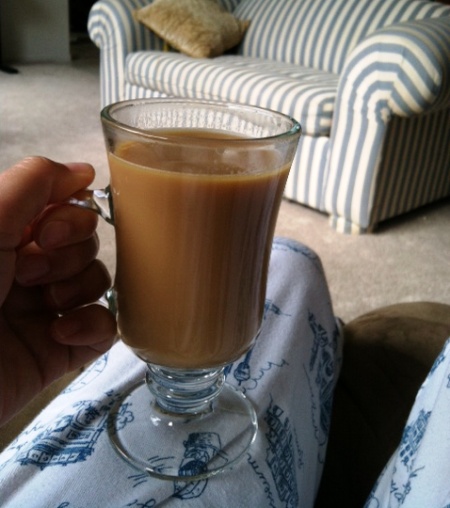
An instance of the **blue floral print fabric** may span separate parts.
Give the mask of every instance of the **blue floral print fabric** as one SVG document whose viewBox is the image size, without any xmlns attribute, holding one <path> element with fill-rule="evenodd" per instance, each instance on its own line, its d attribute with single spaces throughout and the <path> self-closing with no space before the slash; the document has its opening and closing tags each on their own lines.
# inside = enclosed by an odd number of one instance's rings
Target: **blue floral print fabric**
<svg viewBox="0 0 450 508">
<path fill-rule="evenodd" d="M 145 365 L 120 342 L 92 365 L 46 408 L 0 455 L 0 506 L 9 508 L 38 507 L 54 508 L 153 507 L 157 506 L 186 507 L 234 506 L 239 507 L 312 507 L 320 480 L 326 453 L 334 388 L 340 371 L 342 348 L 342 339 L 339 321 L 334 316 L 329 293 L 320 260 L 313 251 L 303 245 L 287 239 L 276 239 L 273 244 L 263 326 L 255 345 L 246 355 L 227 368 L 227 381 L 244 392 L 256 408 L 259 429 L 255 440 L 245 457 L 230 470 L 209 479 L 188 483 L 158 480 L 132 467 L 119 456 L 111 444 L 107 429 L 108 416 L 119 398 L 132 385 L 144 377 Z M 134 407 L 125 407 L 118 416 L 120 426 L 133 426 Z M 163 466 L 165 458 L 163 442 L 160 450 L 156 450 L 152 459 Z"/>
</svg>

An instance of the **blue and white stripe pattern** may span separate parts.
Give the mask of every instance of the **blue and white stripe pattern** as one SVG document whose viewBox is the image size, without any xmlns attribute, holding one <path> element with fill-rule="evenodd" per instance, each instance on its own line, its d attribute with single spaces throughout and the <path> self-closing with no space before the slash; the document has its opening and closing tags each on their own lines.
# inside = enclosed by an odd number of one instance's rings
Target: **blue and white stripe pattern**
<svg viewBox="0 0 450 508">
<path fill-rule="evenodd" d="M 180 54 L 163 52 L 161 40 L 133 19 L 132 11 L 147 4 L 150 0 L 100 0 L 92 8 L 89 23 L 91 37 L 101 49 L 102 105 L 126 98 L 161 96 L 193 97 L 226 100 L 276 109 L 294 117 L 302 124 L 303 134 L 285 191 L 285 197 L 329 213 L 334 227 L 339 231 L 357 233 L 371 229 L 379 222 L 450 194 L 450 85 L 450 8 L 437 2 L 415 0 L 219 0 L 239 18 L 250 20 L 250 25 L 235 55 L 227 55 L 212 59 L 193 59 Z"/>
<path fill-rule="evenodd" d="M 405 210 L 412 210 L 426 203 L 435 201 L 450 194 L 450 178 L 449 174 L 450 162 L 450 135 L 449 114 L 448 109 L 424 115 L 418 115 L 408 119 L 394 117 L 389 124 L 383 154 L 383 162 L 380 167 L 377 196 L 377 200 L 374 204 L 372 220 L 376 223 L 380 218 L 395 216 L 396 209 Z M 427 141 L 423 142 L 422 138 L 425 132 Z M 392 168 L 398 169 L 394 175 Z"/>
<path fill-rule="evenodd" d="M 405 21 L 440 16 L 447 8 L 441 5 L 427 1 L 401 0 L 267 0 L 243 0 L 234 12 L 239 19 L 249 19 L 251 23 L 238 52 L 244 55 L 293 63 L 330 72 L 341 73 L 348 56 L 357 45 L 370 34 L 382 28 Z"/>
<path fill-rule="evenodd" d="M 331 126 L 338 80 L 338 75 L 290 64 L 255 58 L 236 56 L 223 56 L 213 59 L 194 59 L 182 54 L 156 51 L 141 51 L 132 53 L 128 56 L 126 66 L 126 82 L 135 85 L 160 92 L 170 96 L 225 100 L 239 103 L 256 105 L 277 110 L 294 117 L 301 123 L 303 132 L 314 136 L 329 135 Z"/>
<path fill-rule="evenodd" d="M 323 206 L 335 218 L 337 230 L 351 230 L 352 223 L 366 228 L 382 219 L 396 215 L 450 194 L 450 86 L 450 17 L 401 23 L 378 31 L 365 39 L 349 57 L 340 79 L 331 140 L 328 179 Z"/>
<path fill-rule="evenodd" d="M 133 18 L 134 10 L 141 8 L 148 4 L 148 0 L 103 0 L 95 4 L 90 12 L 88 23 L 89 36 L 101 50 L 100 58 L 101 92 L 101 106 L 124 99 L 125 75 L 125 59 L 128 54 L 139 49 L 163 49 L 163 41 Z"/>
</svg>

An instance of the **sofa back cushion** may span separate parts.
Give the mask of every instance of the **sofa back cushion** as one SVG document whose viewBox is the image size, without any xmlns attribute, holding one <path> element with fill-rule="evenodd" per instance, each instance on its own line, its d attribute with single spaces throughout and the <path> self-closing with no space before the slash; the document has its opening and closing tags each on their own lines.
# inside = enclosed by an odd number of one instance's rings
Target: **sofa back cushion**
<svg viewBox="0 0 450 508">
<path fill-rule="evenodd" d="M 440 3 L 423 0 L 241 0 L 234 12 L 235 17 L 250 20 L 250 26 L 237 52 L 246 56 L 279 60 L 329 72 L 341 73 L 346 57 L 363 38 L 377 29 L 399 22 L 440 16 L 444 8 Z"/>
</svg>

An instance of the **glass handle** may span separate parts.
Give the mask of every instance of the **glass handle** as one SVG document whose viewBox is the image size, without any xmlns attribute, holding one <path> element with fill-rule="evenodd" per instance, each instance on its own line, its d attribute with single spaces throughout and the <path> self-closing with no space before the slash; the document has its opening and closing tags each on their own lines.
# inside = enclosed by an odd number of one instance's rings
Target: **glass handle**
<svg viewBox="0 0 450 508">
<path fill-rule="evenodd" d="M 89 190 L 89 189 L 77 192 L 68 198 L 64 203 L 74 206 L 93 211 L 102 217 L 107 222 L 112 225 L 114 225 L 114 218 L 112 198 L 110 186 L 108 185 L 106 188 L 102 189 Z M 117 312 L 116 297 L 114 288 L 110 288 L 105 293 L 98 303 L 109 309 L 115 316 Z"/>
<path fill-rule="evenodd" d="M 108 223 L 114 225 L 114 216 L 112 198 L 110 186 L 105 187 L 107 188 L 101 189 L 80 191 L 69 197 L 66 203 L 75 206 L 90 210 L 98 214 Z"/>
</svg>

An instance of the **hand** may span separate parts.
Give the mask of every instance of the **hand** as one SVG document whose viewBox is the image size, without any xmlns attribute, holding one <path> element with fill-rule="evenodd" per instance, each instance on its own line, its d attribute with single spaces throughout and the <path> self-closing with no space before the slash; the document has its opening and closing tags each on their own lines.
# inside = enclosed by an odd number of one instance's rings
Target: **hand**
<svg viewBox="0 0 450 508">
<path fill-rule="evenodd" d="M 116 333 L 115 319 L 105 307 L 91 303 L 98 300 L 111 283 L 106 268 L 96 258 L 98 250 L 98 240 L 96 234 L 97 216 L 92 212 L 62 204 L 70 195 L 87 187 L 94 179 L 94 169 L 88 164 L 59 164 L 40 157 L 33 157 L 24 160 L 12 168 L 0 174 L 0 424 L 5 423 L 39 392 L 60 376 L 85 364 L 110 348 Z"/>
</svg>

